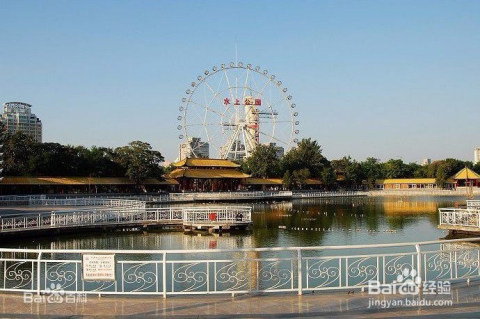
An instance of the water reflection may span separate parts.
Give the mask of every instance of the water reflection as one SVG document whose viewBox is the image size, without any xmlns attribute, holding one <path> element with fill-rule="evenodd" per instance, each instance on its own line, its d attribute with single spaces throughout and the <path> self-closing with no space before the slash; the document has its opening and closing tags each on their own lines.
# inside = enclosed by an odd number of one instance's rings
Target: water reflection
<svg viewBox="0 0 480 319">
<path fill-rule="evenodd" d="M 253 206 L 253 216 L 254 226 L 252 231 L 244 233 L 225 234 L 221 236 L 205 235 L 186 235 L 180 232 L 114 233 L 51 237 L 32 240 L 23 239 L 1 243 L 5 247 L 17 247 L 69 249 L 226 249 L 260 247 L 289 246 L 320 246 L 406 242 L 435 240 L 445 236 L 446 232 L 437 229 L 439 207 L 450 207 L 463 200 L 457 197 L 390 198 L 366 198 L 328 199 L 313 199 L 278 202 L 246 204 Z"/>
</svg>

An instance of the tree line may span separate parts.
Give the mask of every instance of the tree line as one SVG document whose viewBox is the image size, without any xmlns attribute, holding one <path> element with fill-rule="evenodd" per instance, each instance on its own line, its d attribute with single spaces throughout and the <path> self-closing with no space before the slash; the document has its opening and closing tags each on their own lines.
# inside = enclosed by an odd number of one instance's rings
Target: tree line
<svg viewBox="0 0 480 319">
<path fill-rule="evenodd" d="M 276 146 L 259 144 L 249 157 L 240 163 L 242 171 L 258 178 L 281 178 L 285 187 L 303 189 L 310 178 L 320 179 L 328 190 L 334 188 L 339 184 L 337 177 L 342 175 L 341 187 L 349 188 L 366 183 L 371 189 L 379 179 L 398 178 L 435 178 L 437 185 L 441 188 L 448 179 L 464 167 L 468 167 L 480 174 L 480 163 L 473 165 L 472 162 L 449 158 L 423 166 L 416 163 L 406 163 L 399 159 L 391 159 L 386 162 L 381 162 L 371 157 L 363 161 L 357 161 L 348 156 L 334 160 L 328 160 L 322 153 L 322 149 L 317 141 L 308 138 L 302 140 L 282 157 L 278 159 Z M 63 145 L 58 143 L 38 143 L 31 137 L 21 132 L 12 135 L 3 134 L 3 176 L 78 176 L 101 177 L 128 177 L 138 184 L 148 178 L 160 178 L 165 172 L 161 165 L 164 159 L 160 152 L 153 150 L 150 144 L 140 141 L 134 141 L 125 146 L 114 148 L 93 146 L 89 148 L 82 146 Z"/>
<path fill-rule="evenodd" d="M 357 161 L 348 156 L 334 160 L 329 160 L 323 156 L 321 147 L 317 141 L 308 138 L 300 141 L 297 146 L 285 154 L 281 159 L 276 156 L 276 147 L 269 145 L 259 145 L 253 152 L 242 164 L 242 169 L 254 177 L 263 178 L 282 178 L 284 186 L 291 188 L 305 188 L 308 178 L 319 178 L 327 189 L 332 189 L 338 185 L 337 176 L 342 176 L 342 187 L 350 188 L 365 183 L 369 188 L 373 188 L 377 180 L 399 178 L 435 178 L 436 183 L 439 187 L 443 187 L 449 178 L 466 166 L 480 174 L 480 162 L 475 165 L 471 162 L 450 158 L 433 162 L 428 165 L 420 165 L 416 163 L 406 163 L 401 159 L 391 159 L 385 162 L 381 162 L 373 157 L 369 157 L 364 161 Z"/>
<path fill-rule="evenodd" d="M 88 148 L 82 146 L 62 145 L 58 143 L 38 143 L 32 137 L 20 132 L 13 134 L 3 134 L 3 176 L 67 176 L 112 177 L 128 177 L 138 184 L 148 178 L 159 178 L 163 172 L 161 164 L 164 160 L 160 152 L 153 150 L 150 144 L 140 141 L 132 141 L 128 145 L 115 148 L 95 146 Z"/>
</svg>

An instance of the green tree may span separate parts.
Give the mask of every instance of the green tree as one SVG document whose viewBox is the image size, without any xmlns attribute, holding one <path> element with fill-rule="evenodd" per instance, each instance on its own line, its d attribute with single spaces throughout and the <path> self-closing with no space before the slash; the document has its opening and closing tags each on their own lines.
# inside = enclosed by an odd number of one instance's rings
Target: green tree
<svg viewBox="0 0 480 319">
<path fill-rule="evenodd" d="M 251 154 L 244 162 L 247 170 L 254 177 L 264 178 L 271 177 L 278 177 L 280 173 L 280 161 L 277 156 L 277 150 L 275 146 L 267 145 L 258 145 Z"/>
<path fill-rule="evenodd" d="M 295 184 L 299 189 L 303 189 L 307 183 L 307 181 L 310 176 L 310 171 L 306 168 L 298 170 L 297 170 L 293 172 L 292 176 Z"/>
<path fill-rule="evenodd" d="M 361 163 L 361 169 L 363 173 L 362 174 L 366 180 L 367 184 L 370 189 L 375 187 L 376 181 L 383 178 L 382 171 L 382 167 L 378 160 L 372 157 L 368 157 L 365 161 Z"/>
<path fill-rule="evenodd" d="M 307 169 L 312 177 L 320 177 L 322 171 L 324 167 L 329 165 L 328 161 L 322 154 L 322 150 L 320 146 L 316 141 L 312 141 L 311 138 L 303 139 L 298 143 L 297 147 L 292 149 L 282 158 L 281 163 L 282 171 L 284 172 L 288 171 L 293 172 L 298 170 Z"/>
<path fill-rule="evenodd" d="M 390 160 L 382 165 L 383 167 L 383 171 L 385 178 L 404 178 L 411 177 L 409 171 L 408 165 L 403 162 L 403 160 L 399 159 L 390 159 Z"/>
<path fill-rule="evenodd" d="M 441 164 L 443 165 L 439 165 L 436 171 L 436 177 L 435 175 L 436 181 L 436 183 L 438 187 L 443 187 L 446 182 L 448 178 L 448 174 L 447 171 L 448 169 L 445 164 Z"/>
<path fill-rule="evenodd" d="M 38 147 L 38 143 L 34 141 L 32 137 L 27 135 L 22 132 L 17 132 L 14 134 L 5 134 L 3 144 L 3 161 L 4 175 L 17 176 L 27 176 L 32 175 L 33 168 L 32 163 L 33 156 L 35 155 Z"/>
<path fill-rule="evenodd" d="M 321 176 L 324 186 L 329 190 L 331 190 L 335 184 L 336 180 L 336 174 L 333 168 L 331 167 L 325 167 L 322 171 Z"/>
<path fill-rule="evenodd" d="M 480 162 L 475 163 L 472 167 L 472 168 L 476 173 L 480 174 Z"/>
<path fill-rule="evenodd" d="M 336 172 L 344 174 L 345 178 L 345 182 L 346 186 L 351 188 L 356 185 L 361 185 L 363 178 L 363 173 L 362 169 L 361 164 L 354 160 L 352 160 L 350 156 L 346 156 L 339 160 L 331 160 L 331 164 L 333 168 Z"/>
<path fill-rule="evenodd" d="M 293 188 L 294 184 L 294 180 L 292 175 L 290 171 L 287 170 L 284 175 L 283 177 L 282 184 L 283 184 L 285 188 L 289 189 Z"/>
<path fill-rule="evenodd" d="M 135 181 L 137 186 L 141 184 L 141 182 L 148 178 L 160 177 L 162 173 L 162 168 L 159 164 L 164 161 L 164 159 L 160 152 L 153 150 L 149 143 L 138 141 L 133 141 L 127 146 L 116 148 L 115 151 L 116 161 L 126 168 L 126 176 Z"/>
</svg>

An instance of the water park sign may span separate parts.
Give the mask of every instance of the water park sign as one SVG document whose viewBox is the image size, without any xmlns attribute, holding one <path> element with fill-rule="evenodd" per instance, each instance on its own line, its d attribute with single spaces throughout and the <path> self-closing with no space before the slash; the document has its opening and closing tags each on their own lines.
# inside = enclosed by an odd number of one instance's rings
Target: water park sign
<svg viewBox="0 0 480 319">
<path fill-rule="evenodd" d="M 83 279 L 86 281 L 115 281 L 115 254 L 83 254 L 82 259 Z"/>
</svg>

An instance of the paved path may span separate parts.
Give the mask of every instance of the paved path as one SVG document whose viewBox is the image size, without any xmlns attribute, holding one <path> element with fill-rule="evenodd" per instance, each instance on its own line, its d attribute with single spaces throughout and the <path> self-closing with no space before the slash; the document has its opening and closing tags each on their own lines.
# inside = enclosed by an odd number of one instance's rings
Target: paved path
<svg viewBox="0 0 480 319">
<path fill-rule="evenodd" d="M 24 303 L 22 294 L 0 294 L 0 317 L 16 318 L 37 317 L 75 318 L 80 317 L 158 317 L 185 318 L 286 318 L 309 317 L 374 318 L 422 317 L 437 318 L 480 318 L 480 283 L 476 282 L 469 285 L 465 283 L 453 285 L 451 295 L 424 295 L 420 297 L 430 301 L 442 299 L 453 301 L 453 305 L 440 307 L 430 306 L 400 307 L 392 307 L 388 309 L 382 309 L 378 307 L 368 308 L 371 295 L 359 292 L 349 294 L 345 292 L 323 293 L 310 294 L 299 296 L 292 294 L 244 295 L 233 297 L 229 295 L 215 296 L 172 296 L 165 299 L 161 297 L 108 297 L 88 296 L 85 303 L 63 303 L 59 304 L 37 303 Z M 405 300 L 405 296 L 395 295 L 375 297 L 374 300 Z M 407 299 L 412 300 L 411 296 Z"/>
</svg>

